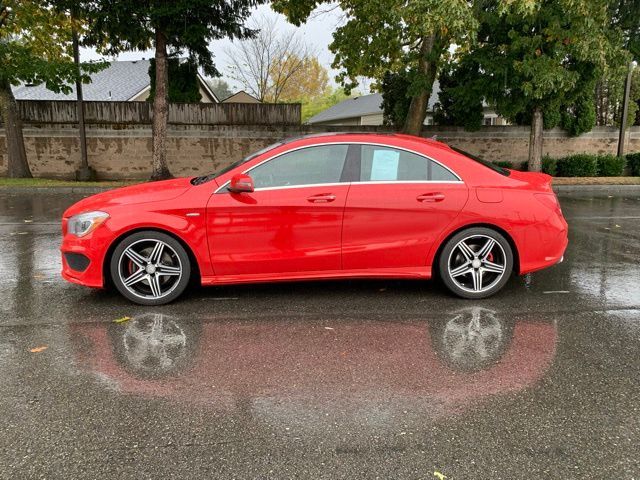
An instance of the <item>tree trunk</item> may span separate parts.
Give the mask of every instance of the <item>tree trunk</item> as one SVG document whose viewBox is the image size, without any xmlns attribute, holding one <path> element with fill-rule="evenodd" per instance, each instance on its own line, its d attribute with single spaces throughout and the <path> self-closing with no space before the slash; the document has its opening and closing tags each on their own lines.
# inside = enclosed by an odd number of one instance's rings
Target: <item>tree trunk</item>
<svg viewBox="0 0 640 480">
<path fill-rule="evenodd" d="M 11 178 L 33 178 L 27 161 L 22 130 L 22 123 L 15 99 L 12 92 L 10 83 L 5 80 L 0 80 L 0 111 L 5 132 L 5 140 L 8 159 L 8 170 L 7 175 Z"/>
<path fill-rule="evenodd" d="M 155 94 L 153 102 L 152 145 L 153 171 L 152 171 L 151 180 L 160 180 L 172 178 L 166 162 L 166 146 L 168 115 L 168 97 L 167 93 L 168 75 L 166 35 L 160 31 L 156 31 L 155 36 L 156 41 L 155 60 Z"/>
<path fill-rule="evenodd" d="M 403 130 L 404 133 L 414 135 L 420 135 L 426 117 L 428 104 L 436 74 L 436 62 L 433 61 L 436 38 L 434 34 L 423 39 L 420 51 L 420 56 L 418 64 L 418 71 L 424 78 L 424 86 L 419 93 L 412 97 Z"/>
<path fill-rule="evenodd" d="M 543 114 L 540 107 L 535 107 L 533 111 L 530 132 L 528 164 L 528 171 L 540 172 L 542 167 L 543 135 Z"/>
</svg>

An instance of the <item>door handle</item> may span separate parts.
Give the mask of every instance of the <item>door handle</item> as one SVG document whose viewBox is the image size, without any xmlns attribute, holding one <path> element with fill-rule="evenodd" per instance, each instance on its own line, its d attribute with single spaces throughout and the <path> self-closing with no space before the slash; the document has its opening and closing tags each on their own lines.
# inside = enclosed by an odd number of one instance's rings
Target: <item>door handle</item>
<svg viewBox="0 0 640 480">
<path fill-rule="evenodd" d="M 432 193 L 427 193 L 417 196 L 417 200 L 420 202 L 440 202 L 444 200 L 445 199 L 445 195 L 443 193 L 439 192 L 434 192 Z"/>
<path fill-rule="evenodd" d="M 307 198 L 307 201 L 313 203 L 326 203 L 333 202 L 336 198 L 337 197 L 333 194 L 318 194 Z"/>
</svg>

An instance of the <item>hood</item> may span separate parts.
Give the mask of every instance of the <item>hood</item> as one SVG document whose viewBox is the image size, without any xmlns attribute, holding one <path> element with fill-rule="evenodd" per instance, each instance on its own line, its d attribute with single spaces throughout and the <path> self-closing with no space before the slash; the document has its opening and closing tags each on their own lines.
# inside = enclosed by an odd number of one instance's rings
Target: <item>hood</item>
<svg viewBox="0 0 640 480">
<path fill-rule="evenodd" d="M 69 217 L 83 212 L 95 210 L 107 210 L 113 206 L 138 204 L 143 203 L 170 200 L 175 198 L 181 195 L 191 187 L 190 178 L 179 178 L 163 181 L 143 183 L 111 190 L 88 197 L 76 203 L 65 211 L 64 217 Z"/>
</svg>

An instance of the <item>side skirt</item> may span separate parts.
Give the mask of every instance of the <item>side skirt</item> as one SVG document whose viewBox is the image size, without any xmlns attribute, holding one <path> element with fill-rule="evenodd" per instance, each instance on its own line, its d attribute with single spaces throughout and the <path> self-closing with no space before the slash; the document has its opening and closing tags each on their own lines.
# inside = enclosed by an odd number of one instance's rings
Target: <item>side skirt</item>
<svg viewBox="0 0 640 480">
<path fill-rule="evenodd" d="M 415 279 L 431 279 L 431 267 L 424 267 L 420 269 L 413 267 L 407 267 L 405 268 L 351 270 L 345 271 L 341 270 L 298 272 L 275 273 L 252 275 L 234 275 L 212 276 L 203 276 L 201 282 L 202 286 L 248 283 L 253 283 L 276 282 L 333 279 L 382 278 Z"/>
</svg>

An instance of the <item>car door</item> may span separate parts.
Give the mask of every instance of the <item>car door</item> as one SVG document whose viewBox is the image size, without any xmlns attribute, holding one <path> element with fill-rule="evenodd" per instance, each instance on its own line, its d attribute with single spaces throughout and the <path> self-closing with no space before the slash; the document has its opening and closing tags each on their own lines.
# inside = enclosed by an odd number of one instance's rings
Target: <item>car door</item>
<svg viewBox="0 0 640 480">
<path fill-rule="evenodd" d="M 344 209 L 349 185 L 343 172 L 349 146 L 345 144 L 327 144 L 306 147 L 286 152 L 261 163 L 245 172 L 253 178 L 255 191 L 251 193 L 233 193 L 223 188 L 211 197 L 207 209 L 207 227 L 210 255 L 216 276 L 232 276 L 270 277 L 275 275 L 294 276 L 316 271 L 336 271 L 341 269 L 341 232 Z"/>
<path fill-rule="evenodd" d="M 343 269 L 348 270 L 379 269 L 424 268 L 429 250 L 440 233 L 458 214 L 468 199 L 468 188 L 455 173 L 438 162 L 417 153 L 389 146 L 364 144 L 360 149 L 359 181 L 352 183 L 346 203 L 343 230 Z"/>
</svg>

